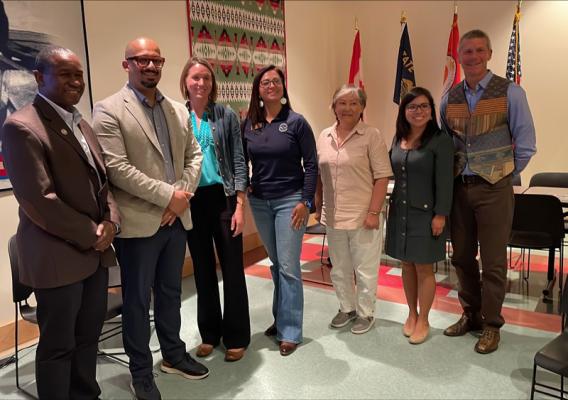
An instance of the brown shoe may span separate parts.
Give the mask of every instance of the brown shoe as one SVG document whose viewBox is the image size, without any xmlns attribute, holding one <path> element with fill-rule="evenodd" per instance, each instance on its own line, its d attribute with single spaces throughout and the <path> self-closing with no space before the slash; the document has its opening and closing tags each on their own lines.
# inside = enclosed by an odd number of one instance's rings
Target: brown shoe
<svg viewBox="0 0 568 400">
<path fill-rule="evenodd" d="M 287 356 L 291 354 L 296 350 L 298 344 L 290 342 L 282 341 L 279 346 L 280 354 L 283 356 Z"/>
<path fill-rule="evenodd" d="M 267 336 L 276 336 L 277 334 L 277 329 L 275 323 L 272 324 L 272 325 L 265 330 L 264 334 Z"/>
<path fill-rule="evenodd" d="M 488 354 L 493 352 L 497 350 L 500 339 L 500 333 L 498 329 L 494 329 L 484 328 L 482 334 L 475 346 L 475 351 L 482 354 Z"/>
<path fill-rule="evenodd" d="M 199 345 L 196 352 L 196 356 L 199 357 L 206 357 L 212 353 L 214 348 L 214 346 L 210 344 L 203 343 Z"/>
<path fill-rule="evenodd" d="M 238 361 L 243 358 L 243 357 L 245 353 L 245 348 L 243 347 L 244 348 L 227 349 L 225 353 L 225 361 L 229 362 L 233 362 Z"/>
<path fill-rule="evenodd" d="M 453 337 L 458 336 L 462 336 L 471 331 L 481 330 L 482 328 L 481 322 L 477 320 L 470 314 L 464 313 L 458 321 L 449 327 L 445 329 L 443 333 L 444 335 Z"/>
</svg>

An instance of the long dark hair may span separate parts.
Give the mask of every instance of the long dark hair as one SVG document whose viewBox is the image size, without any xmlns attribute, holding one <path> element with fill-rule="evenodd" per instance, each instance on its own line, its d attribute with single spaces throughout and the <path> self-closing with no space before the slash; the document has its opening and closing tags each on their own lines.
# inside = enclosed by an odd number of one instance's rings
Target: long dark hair
<svg viewBox="0 0 568 400">
<path fill-rule="evenodd" d="M 268 66 L 263 68 L 258 72 L 253 81 L 251 97 L 247 117 L 251 122 L 251 129 L 257 129 L 265 120 L 265 108 L 260 106 L 260 100 L 261 100 L 259 92 L 260 82 L 264 74 L 265 74 L 269 71 L 276 70 L 282 82 L 283 88 L 283 96 L 288 101 L 283 106 L 283 108 L 291 109 L 290 100 L 288 96 L 284 74 L 281 69 L 273 65 Z"/>
<path fill-rule="evenodd" d="M 422 87 L 414 87 L 411 91 L 406 94 L 401 101 L 399 108 L 396 124 L 396 141 L 399 142 L 403 139 L 407 138 L 410 132 L 411 128 L 406 118 L 406 114 L 405 114 L 407 105 L 419 96 L 424 96 L 427 98 L 430 105 L 431 113 L 431 117 L 421 137 L 419 147 L 423 147 L 440 129 L 437 121 L 434 101 L 430 92 L 426 89 Z"/>
</svg>

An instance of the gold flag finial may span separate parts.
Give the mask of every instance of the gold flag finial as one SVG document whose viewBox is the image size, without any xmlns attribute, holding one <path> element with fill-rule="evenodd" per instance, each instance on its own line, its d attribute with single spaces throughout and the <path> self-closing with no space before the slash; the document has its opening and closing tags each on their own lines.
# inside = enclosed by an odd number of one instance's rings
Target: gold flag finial
<svg viewBox="0 0 568 400">
<path fill-rule="evenodd" d="M 401 17 L 400 21 L 401 25 L 405 23 L 406 23 L 407 19 L 406 14 L 404 10 L 403 9 L 401 13 Z"/>
<path fill-rule="evenodd" d="M 454 1 L 454 14 L 457 14 L 458 10 L 458 8 L 457 1 Z"/>
<path fill-rule="evenodd" d="M 358 25 L 358 19 L 359 18 L 355 17 L 355 30 L 357 31 L 359 30 Z"/>
</svg>

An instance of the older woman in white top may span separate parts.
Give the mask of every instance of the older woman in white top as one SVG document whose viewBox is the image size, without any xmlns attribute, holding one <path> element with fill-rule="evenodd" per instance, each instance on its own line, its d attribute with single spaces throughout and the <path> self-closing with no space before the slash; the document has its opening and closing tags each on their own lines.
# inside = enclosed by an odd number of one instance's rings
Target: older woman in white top
<svg viewBox="0 0 568 400">
<path fill-rule="evenodd" d="M 362 121 L 363 111 L 366 104 L 366 94 L 359 88 L 352 85 L 344 85 L 333 95 L 332 108 L 336 117 L 336 123 L 322 132 L 318 138 L 317 145 L 320 173 L 316 198 L 316 215 L 326 227 L 329 243 L 329 252 L 333 265 L 331 276 L 340 305 L 338 314 L 331 320 L 331 328 L 343 328 L 355 319 L 350 331 L 355 334 L 361 334 L 370 330 L 374 323 L 378 270 L 381 251 L 382 237 L 381 209 L 386 195 L 388 180 L 392 172 L 386 145 L 380 132 Z"/>
</svg>

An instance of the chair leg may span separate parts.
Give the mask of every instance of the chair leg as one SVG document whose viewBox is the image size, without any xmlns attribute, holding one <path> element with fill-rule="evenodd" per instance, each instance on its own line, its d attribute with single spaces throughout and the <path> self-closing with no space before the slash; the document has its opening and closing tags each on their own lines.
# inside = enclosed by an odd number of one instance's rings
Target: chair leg
<svg viewBox="0 0 568 400">
<path fill-rule="evenodd" d="M 561 379 L 560 392 L 560 399 L 563 400 L 564 400 L 564 384 L 563 375 L 560 375 Z"/>
<path fill-rule="evenodd" d="M 16 385 L 17 389 L 21 390 L 21 388 L 19 382 L 19 366 L 18 351 L 19 353 L 18 344 L 19 335 L 18 326 L 18 305 L 16 302 L 15 307 L 15 351 L 14 355 L 15 361 L 15 365 Z"/>
<path fill-rule="evenodd" d="M 322 241 L 322 243 L 320 255 L 320 263 L 323 264 L 324 264 L 324 254 L 325 244 L 326 234 L 324 233 Z"/>
<path fill-rule="evenodd" d="M 535 386 L 536 371 L 537 367 L 536 363 L 533 362 L 533 371 L 532 380 L 531 391 L 530 400 L 534 400 Z"/>
<path fill-rule="evenodd" d="M 562 298 L 564 278 L 563 273 L 563 263 L 564 259 L 563 244 L 563 240 L 560 245 L 559 252 L 559 285 L 560 307 L 562 307 Z"/>
<path fill-rule="evenodd" d="M 531 251 L 532 250 L 528 249 L 528 254 L 527 267 L 527 271 L 526 280 L 528 284 L 528 280 L 530 275 L 530 263 Z"/>
</svg>

